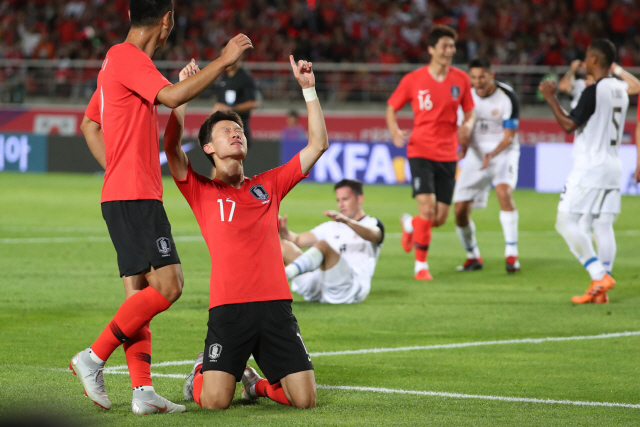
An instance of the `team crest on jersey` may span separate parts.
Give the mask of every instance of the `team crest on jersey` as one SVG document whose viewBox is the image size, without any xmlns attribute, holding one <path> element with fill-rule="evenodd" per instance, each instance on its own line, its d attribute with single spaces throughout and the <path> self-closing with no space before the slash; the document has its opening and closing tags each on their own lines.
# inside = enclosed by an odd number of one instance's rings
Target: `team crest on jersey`
<svg viewBox="0 0 640 427">
<path fill-rule="evenodd" d="M 169 256 L 171 251 L 171 244 L 169 239 L 165 237 L 160 237 L 162 238 L 157 239 L 156 244 L 157 242 L 157 247 L 159 251 L 162 255 L 164 257 Z"/>
<path fill-rule="evenodd" d="M 460 90 L 459 86 L 455 85 L 453 86 L 451 86 L 451 92 L 452 98 L 457 99 L 460 95 Z"/>
<path fill-rule="evenodd" d="M 413 186 L 415 191 L 417 191 L 420 189 L 421 181 L 420 177 L 414 177 L 413 182 Z"/>
<path fill-rule="evenodd" d="M 250 192 L 256 199 L 261 201 L 268 200 L 269 196 L 262 184 L 258 184 L 256 185 L 255 185 L 250 188 Z"/>
<path fill-rule="evenodd" d="M 216 343 L 209 346 L 209 357 L 210 361 L 217 361 L 221 354 L 222 349 L 222 345 Z"/>
<path fill-rule="evenodd" d="M 500 110 L 498 109 L 494 109 L 492 112 L 492 116 L 496 118 L 499 118 L 500 116 Z"/>
</svg>

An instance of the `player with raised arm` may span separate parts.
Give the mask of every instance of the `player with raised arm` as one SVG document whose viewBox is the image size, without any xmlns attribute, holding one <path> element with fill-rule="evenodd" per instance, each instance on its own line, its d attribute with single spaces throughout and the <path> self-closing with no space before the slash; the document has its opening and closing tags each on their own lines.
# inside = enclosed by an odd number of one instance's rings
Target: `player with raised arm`
<svg viewBox="0 0 640 427">
<path fill-rule="evenodd" d="M 239 116 L 234 111 L 224 110 L 212 114 L 201 127 L 198 138 L 205 154 L 216 165 L 214 180 L 195 174 L 180 144 L 184 122 L 185 106 L 174 109 L 165 134 L 164 145 L 171 172 L 178 187 L 192 209 L 200 227 L 211 256 L 209 319 L 204 352 L 199 355 L 193 370 L 184 385 L 185 398 L 192 398 L 202 407 L 212 409 L 227 409 L 233 398 L 236 382 L 243 380 L 243 398 L 266 397 L 283 404 L 301 408 L 315 407 L 316 391 L 313 367 L 291 308 L 292 298 L 284 268 L 278 232 L 278 212 L 281 201 L 290 190 L 307 175 L 310 169 L 328 148 L 328 138 L 322 111 L 315 92 L 315 78 L 310 63 L 299 61 L 297 65 L 291 55 L 290 60 L 294 75 L 302 88 L 308 110 L 309 130 L 309 144 L 285 165 L 249 178 L 244 175 L 243 160 L 247 155 L 247 143 Z M 263 380 L 246 362 L 251 354 L 266 376 Z"/>
<path fill-rule="evenodd" d="M 429 64 L 405 75 L 388 101 L 386 121 L 394 143 L 398 147 L 405 147 L 410 132 L 398 128 L 397 113 L 406 103 L 410 103 L 414 116 L 414 127 L 408 140 L 407 151 L 412 179 L 413 195 L 417 203 L 418 215 L 403 214 L 401 220 L 403 231 L 401 242 L 403 249 L 409 253 L 415 246 L 414 278 L 418 280 L 433 280 L 427 261 L 427 254 L 431 239 L 431 228 L 443 225 L 448 214 L 455 183 L 456 162 L 459 158 L 458 143 L 462 146 L 460 156 L 464 155 L 475 122 L 469 77 L 461 70 L 450 65 L 456 51 L 455 44 L 457 34 L 452 28 L 442 25 L 435 25 L 427 37 L 428 50 L 431 56 Z M 464 112 L 464 123 L 457 127 L 457 111 L 460 106 Z"/>
<path fill-rule="evenodd" d="M 356 180 L 344 179 L 334 185 L 339 212 L 330 209 L 323 214 L 332 219 L 306 232 L 298 234 L 290 231 L 287 226 L 287 216 L 280 218 L 280 235 L 282 239 L 283 256 L 288 280 L 293 279 L 291 289 L 309 301 L 323 302 L 335 304 L 348 304 L 362 302 L 370 292 L 371 282 L 384 238 L 384 226 L 380 220 L 365 213 L 362 207 L 364 199 L 362 182 Z M 304 254 L 299 248 L 309 248 Z"/>
<path fill-rule="evenodd" d="M 151 358 L 151 335 L 149 323 L 156 315 L 170 307 L 182 295 L 183 275 L 170 227 L 162 202 L 162 185 L 159 156 L 159 137 L 157 117 L 157 105 L 176 107 L 196 97 L 247 49 L 252 47 L 249 39 L 241 34 L 232 39 L 224 54 L 191 79 L 172 85 L 156 68 L 151 59 L 155 49 L 164 45 L 174 25 L 173 0 L 130 0 L 131 28 L 125 41 L 109 49 L 98 76 L 97 88 L 87 108 L 81 127 L 88 145 L 94 156 L 106 170 L 101 199 L 102 212 L 116 251 L 120 275 L 123 280 L 126 300 L 92 346 L 72 357 L 70 368 L 80 379 L 87 396 L 104 409 L 112 408 L 104 386 L 103 369 L 106 361 L 117 347 L 123 344 L 133 388 L 132 412 L 139 414 L 185 412 L 185 405 L 176 405 L 157 395 L 152 385 L 150 370 Z"/>
<path fill-rule="evenodd" d="M 576 131 L 574 142 L 574 163 L 559 202 L 556 224 L 556 229 L 563 237 L 571 250 L 591 276 L 591 283 L 585 294 L 571 298 L 573 303 L 607 302 L 606 292 L 614 287 L 615 282 L 596 255 L 590 237 L 579 222 L 586 215 L 598 216 L 609 215 L 615 218 L 620 212 L 621 163 L 618 152 L 623 133 L 624 122 L 629 103 L 626 84 L 610 75 L 610 68 L 616 56 L 615 46 L 607 39 L 596 39 L 589 45 L 584 62 L 588 74 L 593 76 L 594 83 L 585 89 L 577 106 L 568 115 L 561 107 L 556 97 L 557 89 L 553 80 L 546 80 L 540 83 L 539 90 L 550 105 L 553 113 L 560 126 L 568 133 Z"/>
<path fill-rule="evenodd" d="M 471 142 L 466 153 L 465 162 L 457 180 L 453 197 L 456 221 L 456 231 L 462 245 L 467 250 L 467 258 L 464 264 L 458 267 L 458 271 L 470 271 L 482 269 L 483 264 L 475 233 L 475 225 L 470 216 L 473 208 L 486 208 L 489 191 L 493 184 L 501 208 L 499 216 L 505 240 L 505 249 L 506 269 L 508 273 L 520 272 L 520 264 L 518 258 L 518 214 L 512 193 L 517 183 L 520 151 L 517 133 L 519 122 L 519 104 L 512 88 L 494 79 L 495 74 L 487 58 L 478 58 L 469 62 L 469 73 L 476 116 L 476 122 L 471 138 Z"/>
</svg>

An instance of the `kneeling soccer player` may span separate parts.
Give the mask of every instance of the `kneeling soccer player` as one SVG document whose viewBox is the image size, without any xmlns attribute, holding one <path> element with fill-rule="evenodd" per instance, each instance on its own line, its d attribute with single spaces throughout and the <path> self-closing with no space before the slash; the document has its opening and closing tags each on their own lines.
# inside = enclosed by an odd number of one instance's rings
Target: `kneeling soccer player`
<svg viewBox="0 0 640 427">
<path fill-rule="evenodd" d="M 282 261 L 278 228 L 278 212 L 281 200 L 308 172 L 328 147 L 327 133 L 321 108 L 315 92 L 315 77 L 310 64 L 302 60 L 296 65 L 292 55 L 290 59 L 294 75 L 303 89 L 309 116 L 309 144 L 287 164 L 250 178 L 244 177 L 243 160 L 247 154 L 247 142 L 240 117 L 233 111 L 225 110 L 214 113 L 203 124 L 199 133 L 199 142 L 205 153 L 214 164 L 216 172 L 213 180 L 194 173 L 180 145 L 185 113 L 184 107 L 173 110 L 165 136 L 164 145 L 171 171 L 178 187 L 190 205 L 199 224 L 211 255 L 210 297 L 208 330 L 205 346 L 185 384 L 185 399 L 192 397 L 200 406 L 211 409 L 227 409 L 233 399 L 236 383 L 241 380 L 245 386 L 243 398 L 267 397 L 279 403 L 301 408 L 315 407 L 316 389 L 313 367 L 291 308 L 291 296 Z M 263 379 L 246 363 L 251 354 L 267 378 Z"/>
</svg>

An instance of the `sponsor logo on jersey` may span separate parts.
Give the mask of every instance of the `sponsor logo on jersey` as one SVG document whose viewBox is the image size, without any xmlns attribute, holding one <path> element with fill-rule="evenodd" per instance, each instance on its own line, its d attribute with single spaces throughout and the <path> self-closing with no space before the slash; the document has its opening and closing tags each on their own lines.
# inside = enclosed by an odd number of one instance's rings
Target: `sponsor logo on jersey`
<svg viewBox="0 0 640 427">
<path fill-rule="evenodd" d="M 451 86 L 451 92 L 452 98 L 457 99 L 460 95 L 460 91 L 461 93 L 459 86 L 455 85 Z"/>
<path fill-rule="evenodd" d="M 259 184 L 255 185 L 250 188 L 250 192 L 257 200 L 262 201 L 266 200 L 270 197 L 269 196 L 262 184 Z"/>
<path fill-rule="evenodd" d="M 171 246 L 170 241 L 169 239 L 165 237 L 160 237 L 162 238 L 157 239 L 156 244 L 157 242 L 157 247 L 159 251 L 162 255 L 164 257 L 169 256 L 171 251 Z"/>
<path fill-rule="evenodd" d="M 215 362 L 220 357 L 222 349 L 222 345 L 216 343 L 209 346 L 209 357 L 210 361 Z"/>
</svg>

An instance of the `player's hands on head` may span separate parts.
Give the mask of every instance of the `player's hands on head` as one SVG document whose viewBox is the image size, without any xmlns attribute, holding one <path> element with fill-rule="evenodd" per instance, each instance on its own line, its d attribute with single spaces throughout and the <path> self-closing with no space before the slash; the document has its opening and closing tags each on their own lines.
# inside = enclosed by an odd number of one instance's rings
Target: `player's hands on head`
<svg viewBox="0 0 640 427">
<path fill-rule="evenodd" d="M 542 81 L 539 85 L 538 89 L 543 96 L 545 100 L 548 100 L 556 95 L 557 89 L 554 79 L 549 78 Z"/>
<path fill-rule="evenodd" d="M 199 66 L 195 63 L 195 59 L 192 59 L 190 63 L 189 63 L 183 68 L 179 74 L 179 81 L 182 81 L 195 74 L 200 71 Z"/>
<path fill-rule="evenodd" d="M 253 47 L 251 40 L 245 35 L 241 33 L 237 35 L 228 42 L 221 56 L 225 63 L 227 67 L 228 67 L 236 63 L 241 57 L 244 52 L 248 49 L 254 48 Z"/>
<path fill-rule="evenodd" d="M 581 66 L 582 64 L 582 60 L 578 59 L 571 61 L 570 67 L 571 71 L 575 74 Z"/>
<path fill-rule="evenodd" d="M 349 218 L 342 214 L 334 210 L 328 210 L 330 211 L 325 211 L 323 214 L 328 217 L 337 222 L 345 223 L 349 221 Z"/>
<path fill-rule="evenodd" d="M 411 131 L 407 130 L 400 130 L 394 134 L 393 137 L 393 142 L 395 146 L 399 148 L 403 148 L 406 144 Z"/>
<path fill-rule="evenodd" d="M 294 75 L 296 79 L 299 83 L 303 89 L 309 88 L 315 86 L 315 77 L 312 68 L 312 63 L 302 60 L 298 60 L 297 66 L 293 56 L 294 55 L 290 55 L 290 61 Z"/>
</svg>

